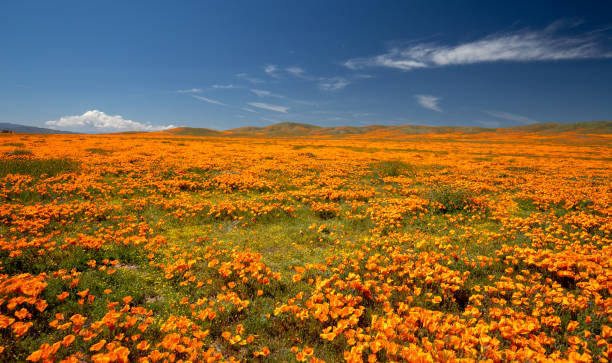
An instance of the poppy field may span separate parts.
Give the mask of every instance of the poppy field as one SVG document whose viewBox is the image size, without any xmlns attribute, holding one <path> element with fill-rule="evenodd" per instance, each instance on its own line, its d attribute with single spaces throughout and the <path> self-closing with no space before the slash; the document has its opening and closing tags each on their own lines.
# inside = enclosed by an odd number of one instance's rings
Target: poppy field
<svg viewBox="0 0 612 363">
<path fill-rule="evenodd" d="M 612 152 L 609 135 L 469 134 L 335 138 L 192 137 L 153 133 L 114 135 L 0 135 L 0 362 L 167 362 L 252 361 L 360 362 L 364 361 L 469 362 L 611 361 L 612 353 Z"/>
</svg>

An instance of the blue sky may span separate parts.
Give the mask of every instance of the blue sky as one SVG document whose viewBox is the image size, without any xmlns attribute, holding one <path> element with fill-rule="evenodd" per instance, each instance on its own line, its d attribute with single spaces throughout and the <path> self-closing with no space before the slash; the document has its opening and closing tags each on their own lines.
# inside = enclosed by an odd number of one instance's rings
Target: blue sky
<svg viewBox="0 0 612 363">
<path fill-rule="evenodd" d="M 172 126 L 208 127 L 221 130 L 245 126 L 263 126 L 285 121 L 301 122 L 324 126 L 383 124 L 466 125 L 500 127 L 545 122 L 608 120 L 612 119 L 612 4 L 605 1 L 280 1 L 1 1 L 0 5 L 0 121 L 86 132 L 134 130 L 154 130 Z"/>
</svg>

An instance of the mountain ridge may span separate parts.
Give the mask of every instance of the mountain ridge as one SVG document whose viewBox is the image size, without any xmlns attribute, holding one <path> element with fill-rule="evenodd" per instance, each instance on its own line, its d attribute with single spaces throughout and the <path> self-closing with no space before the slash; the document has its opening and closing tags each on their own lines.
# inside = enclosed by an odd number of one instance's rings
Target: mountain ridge
<svg viewBox="0 0 612 363">
<path fill-rule="evenodd" d="M 23 125 L 10 123 L 0 123 L 0 132 L 5 133 L 12 133 L 35 134 L 78 134 L 80 133 L 52 129 L 40 127 Z"/>
</svg>

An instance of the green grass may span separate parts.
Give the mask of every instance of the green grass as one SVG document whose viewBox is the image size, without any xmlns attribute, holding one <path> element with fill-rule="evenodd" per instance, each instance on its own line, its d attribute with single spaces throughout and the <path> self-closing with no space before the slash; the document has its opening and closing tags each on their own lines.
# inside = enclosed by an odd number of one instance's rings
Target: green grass
<svg viewBox="0 0 612 363">
<path fill-rule="evenodd" d="M 179 273 L 167 279 L 161 269 L 149 264 L 148 251 L 141 246 L 116 244 L 110 237 L 99 250 L 70 246 L 40 255 L 32 248 L 19 257 L 8 258 L 8 251 L 0 251 L 3 273 L 15 274 L 74 269 L 81 273 L 79 285 L 72 289 L 60 278 L 50 278 L 43 297 L 51 304 L 32 329 L 39 334 L 30 336 L 9 347 L 3 359 L 20 361 L 43 342 L 57 341 L 63 336 L 42 323 L 53 320 L 52 313 L 63 312 L 67 314 L 82 313 L 92 320 L 99 319 L 107 310 L 107 301 L 118 301 L 126 295 L 132 296 L 134 303 L 153 310 L 158 323 L 172 314 L 190 316 L 190 307 L 179 303 L 185 297 L 192 303 L 200 297 L 214 298 L 228 281 L 214 268 L 207 267 L 206 256 L 211 250 L 218 251 L 220 260 L 229 261 L 233 252 L 253 251 L 261 254 L 263 263 L 273 271 L 281 273 L 282 279 L 261 287 L 253 283 L 238 284 L 236 291 L 251 302 L 247 310 L 240 312 L 230 309 L 218 313 L 215 322 L 201 322 L 202 328 L 210 330 L 209 342 L 224 353 L 248 360 L 253 358 L 251 350 L 223 343 L 220 334 L 240 323 L 245 325 L 247 334 L 258 334 L 257 346 L 267 345 L 273 352 L 267 361 L 294 361 L 291 345 L 307 345 L 315 347 L 318 357 L 330 361 L 342 361 L 343 337 L 332 343 L 317 338 L 323 326 L 315 321 L 299 321 L 290 316 L 271 316 L 277 304 L 285 302 L 302 290 L 307 297 L 315 289 L 305 281 L 309 278 L 328 278 L 339 269 L 343 279 L 349 271 L 364 276 L 368 273 L 364 264 L 368 257 L 403 253 L 415 262 L 424 254 L 431 256 L 439 268 L 446 267 L 470 275 L 457 291 L 438 305 L 426 301 L 423 294 L 414 300 L 413 305 L 460 316 L 465 308 L 467 299 L 475 287 L 490 285 L 507 275 L 503 258 L 481 266 L 466 264 L 483 256 L 495 257 L 503 245 L 529 245 L 531 239 L 518 231 L 502 232 L 503 223 L 493 218 L 486 210 L 473 208 L 475 193 L 459 185 L 436 183 L 440 174 L 449 175 L 452 169 L 437 165 L 410 164 L 396 159 L 373 163 L 374 154 L 356 168 L 354 184 L 343 185 L 339 188 L 364 187 L 376 189 L 371 203 L 353 204 L 351 199 L 336 201 L 340 213 L 316 213 L 301 199 L 279 199 L 281 204 L 295 207 L 293 214 L 274 210 L 268 214 L 253 216 L 250 211 L 237 211 L 217 217 L 208 215 L 208 208 L 195 208 L 196 203 L 207 200 L 213 204 L 242 201 L 272 203 L 270 190 L 244 190 L 228 193 L 210 188 L 203 191 L 186 189 L 162 198 L 182 200 L 177 207 L 159 203 L 157 190 L 138 187 L 137 198 L 120 196 L 115 189 L 138 175 L 98 176 L 100 182 L 108 185 L 108 194 L 96 194 L 97 202 L 118 207 L 105 215 L 107 219 L 78 215 L 67 217 L 68 224 L 61 224 L 56 217 L 41 230 L 46 235 L 56 230 L 62 233 L 53 237 L 60 247 L 66 237 L 77 237 L 79 233 L 94 235 L 103 228 L 113 235 L 125 229 L 128 224 L 147 223 L 152 229 L 152 235 L 162 235 L 168 242 L 154 251 L 156 263 L 173 263 L 180 251 L 186 259 L 199 259 L 190 271 L 199 281 L 212 281 L 197 289 L 193 283 L 183 286 L 184 277 Z M 372 231 L 376 223 L 367 212 L 367 208 L 380 200 L 404 196 L 401 186 L 409 186 L 410 192 L 440 204 L 435 208 L 429 207 L 422 213 L 404 212 L 400 225 L 389 227 L 388 233 L 377 235 Z M 79 163 L 68 159 L 12 159 L 0 159 L 0 175 L 24 174 L 36 177 L 79 171 Z M 151 180 L 205 180 L 219 174 L 222 170 L 184 166 L 150 172 Z M 295 175 L 273 169 L 260 172 L 257 176 L 274 183 L 286 196 L 299 187 L 293 184 Z M 327 271 L 307 271 L 300 282 L 292 282 L 293 266 L 322 263 L 335 256 L 340 259 L 329 264 Z M 515 199 L 518 205 L 513 215 L 524 218 L 538 211 L 532 199 Z M 367 302 L 364 320 L 367 324 L 372 315 L 384 316 L 381 302 Z M 86 288 L 97 297 L 93 305 L 81 306 L 75 293 Z M 28 234 L 11 231 L 11 222 L 0 223 L 0 236 L 6 239 L 24 237 Z M 117 271 L 111 275 L 99 270 L 101 259 L 119 260 Z M 441 286 L 416 279 L 414 283 L 426 293 L 440 294 Z M 82 199 L 80 193 L 70 191 L 53 197 L 62 202 Z M 559 313 L 565 327 L 570 318 L 586 325 L 582 311 L 575 317 L 564 311 Z M 408 183 L 381 183 L 380 178 L 410 176 Z M 70 291 L 70 297 L 61 305 L 55 296 L 63 291 Z M 562 205 L 555 205 L 548 215 L 563 215 Z M 93 148 L 86 151 L 106 156 L 111 150 Z M 347 211 L 366 216 L 362 219 L 347 219 Z M 293 149 L 311 148 L 314 153 L 319 145 L 295 145 Z M 388 278 L 400 284 L 403 277 L 391 272 Z M 511 167 L 507 171 L 515 173 L 538 171 Z M 171 214 L 178 211 L 197 212 L 179 218 Z M 298 171 L 299 176 L 316 174 L 312 168 Z M 389 298 L 393 304 L 403 301 L 400 293 Z M 604 322 L 602 317 L 591 329 L 595 333 Z M 353 147 L 350 151 L 369 152 L 375 149 Z M 88 343 L 82 343 L 74 349 L 88 351 Z M 95 269 L 86 264 L 92 258 L 99 263 Z M 524 264 L 514 266 L 515 270 L 535 268 Z M 575 286 L 566 283 L 562 287 L 575 293 Z M 594 202 L 584 201 L 579 208 L 589 208 Z M 261 297 L 253 296 L 258 287 L 265 291 Z M 25 197 L 14 202 L 26 204 L 32 200 Z M 547 272 L 551 279 L 555 280 L 556 274 Z M 162 338 L 145 336 L 156 342 Z M 106 288 L 113 289 L 110 294 L 103 293 Z M 123 236 L 135 235 L 137 230 Z M 316 157 L 305 153 L 301 156 Z M 339 268 L 339 264 L 351 267 Z"/>
<path fill-rule="evenodd" d="M 445 184 L 436 184 L 425 194 L 426 198 L 433 202 L 440 203 L 440 211 L 445 212 L 454 212 L 463 210 L 470 202 L 473 197 L 471 192 L 465 188 L 453 186 Z"/>
<path fill-rule="evenodd" d="M 106 149 L 98 148 L 89 148 L 84 150 L 86 151 L 93 154 L 107 155 L 112 153 L 115 151 Z"/>
<path fill-rule="evenodd" d="M 33 154 L 30 150 L 22 149 L 18 149 L 8 152 L 6 152 L 5 155 L 14 156 L 29 156 Z"/>
<path fill-rule="evenodd" d="M 381 178 L 388 177 L 395 177 L 403 174 L 410 173 L 414 173 L 414 167 L 407 163 L 397 160 L 390 160 L 386 161 L 382 161 L 377 163 L 372 166 L 375 174 Z"/>
<path fill-rule="evenodd" d="M 42 175 L 53 176 L 64 173 L 75 172 L 79 170 L 80 166 L 78 162 L 65 158 L 58 158 L 56 159 L 0 159 L 0 177 L 3 177 L 9 174 L 16 174 L 29 175 L 35 177 L 39 177 Z"/>
</svg>

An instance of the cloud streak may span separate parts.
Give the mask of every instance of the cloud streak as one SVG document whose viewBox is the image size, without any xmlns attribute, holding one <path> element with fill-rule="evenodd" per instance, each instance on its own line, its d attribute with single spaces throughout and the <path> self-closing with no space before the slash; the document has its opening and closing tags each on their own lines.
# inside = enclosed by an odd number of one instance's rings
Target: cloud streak
<svg viewBox="0 0 612 363">
<path fill-rule="evenodd" d="M 417 99 L 418 104 L 424 108 L 439 112 L 442 112 L 442 110 L 439 106 L 438 103 L 440 99 L 440 98 L 430 95 L 415 95 L 416 101 Z"/>
<path fill-rule="evenodd" d="M 250 91 L 259 97 L 271 97 L 288 101 L 293 103 L 307 105 L 315 105 L 315 103 L 308 101 L 293 99 L 289 97 L 279 94 L 271 92 L 266 90 L 256 89 L 251 89 Z"/>
<path fill-rule="evenodd" d="M 280 74 L 279 73 L 280 70 L 278 66 L 276 65 L 268 65 L 264 67 L 264 70 L 266 74 L 274 78 L 281 78 Z"/>
<path fill-rule="evenodd" d="M 296 77 L 300 78 L 304 76 L 305 72 L 306 71 L 302 68 L 297 66 L 292 66 L 294 67 L 289 67 L 285 69 L 287 72 Z"/>
<path fill-rule="evenodd" d="M 538 121 L 529 118 L 524 116 L 510 113 L 506 112 L 494 111 L 483 111 L 488 114 L 490 114 L 489 115 L 500 119 L 517 122 L 523 124 L 529 124 L 538 123 Z"/>
<path fill-rule="evenodd" d="M 288 107 L 257 102 L 249 102 L 248 105 L 258 108 L 268 110 L 274 111 L 282 113 L 287 113 Z"/>
<path fill-rule="evenodd" d="M 99 131 L 156 131 L 168 129 L 177 127 L 173 125 L 159 126 L 152 125 L 149 123 L 142 123 L 126 119 L 125 119 L 120 115 L 108 115 L 101 111 L 97 110 L 91 110 L 79 115 L 62 117 L 58 120 L 52 120 L 44 122 L 46 125 L 54 127 L 79 128 L 93 128 Z"/>
<path fill-rule="evenodd" d="M 230 89 L 241 88 L 237 86 L 232 84 L 224 85 L 215 84 L 211 86 L 213 87 L 211 88 L 218 89 Z"/>
<path fill-rule="evenodd" d="M 603 49 L 600 44 L 600 36 L 593 32 L 582 35 L 566 36 L 560 36 L 556 34 L 561 27 L 560 23 L 555 23 L 541 31 L 525 30 L 514 32 L 493 34 L 478 40 L 455 45 L 441 45 L 429 43 L 423 43 L 407 47 L 396 47 L 391 49 L 386 53 L 370 57 L 349 59 L 344 64 L 347 68 L 355 70 L 373 67 L 383 67 L 397 69 L 405 71 L 423 68 L 505 61 L 510 62 L 549 61 L 606 58 L 612 58 L 612 51 Z"/>
<path fill-rule="evenodd" d="M 175 92 L 179 93 L 184 94 L 194 93 L 198 93 L 202 91 L 201 89 L 197 88 L 194 88 L 190 89 L 178 90 Z"/>
<path fill-rule="evenodd" d="M 250 91 L 256 95 L 260 97 L 272 96 L 272 94 L 270 91 L 257 89 L 251 89 Z"/>
<path fill-rule="evenodd" d="M 212 99 L 201 96 L 196 95 L 192 95 L 193 98 L 209 103 L 214 104 L 226 106 L 227 105 L 217 100 Z"/>
<path fill-rule="evenodd" d="M 290 99 L 290 98 L 283 95 L 271 92 L 266 90 L 256 89 L 250 89 L 251 92 L 259 97 L 272 97 L 282 99 L 284 99 L 297 102 L 301 102 L 302 101 L 294 100 Z"/>
<path fill-rule="evenodd" d="M 239 73 L 235 75 L 237 76 L 235 77 L 246 80 L 254 84 L 264 83 L 264 81 L 258 78 L 251 76 L 247 73 Z"/>
<path fill-rule="evenodd" d="M 329 78 L 321 78 L 318 85 L 321 90 L 328 91 L 338 91 L 343 89 L 351 83 L 350 81 L 342 77 L 333 77 Z"/>
<path fill-rule="evenodd" d="M 294 66 L 282 68 L 276 65 L 268 65 L 264 67 L 265 73 L 274 78 L 279 79 L 287 79 L 288 75 L 300 80 L 315 82 L 320 90 L 327 91 L 338 91 L 342 90 L 347 86 L 351 84 L 353 80 L 372 77 L 369 75 L 359 74 L 354 76 L 349 79 L 339 76 L 327 77 L 317 76 L 310 74 L 303 68 L 298 66 Z M 288 97 L 271 93 L 265 94 L 266 91 L 250 90 L 261 97 L 268 96 L 287 99 L 299 103 L 312 104 L 309 102 L 301 101 L 297 100 L 293 100 Z"/>
</svg>

